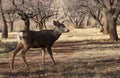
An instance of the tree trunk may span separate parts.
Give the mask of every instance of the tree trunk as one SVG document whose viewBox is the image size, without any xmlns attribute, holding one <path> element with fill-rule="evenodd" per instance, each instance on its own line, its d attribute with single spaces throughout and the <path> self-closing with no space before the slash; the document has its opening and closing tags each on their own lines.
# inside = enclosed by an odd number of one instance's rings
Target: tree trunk
<svg viewBox="0 0 120 78">
<path fill-rule="evenodd" d="M 109 34 L 109 24 L 108 26 L 109 22 L 107 18 L 109 17 L 108 16 L 107 14 L 110 13 L 105 9 L 103 7 L 103 22 L 104 20 L 103 27 L 103 34 Z"/>
<path fill-rule="evenodd" d="M 111 13 L 112 12 L 107 9 L 103 9 L 104 21 L 104 34 L 107 34 L 108 33 L 110 37 L 110 40 L 117 41 L 119 39 L 118 37 L 117 30 L 117 26 L 116 28 L 117 24 L 117 15 L 114 15 Z"/>
<path fill-rule="evenodd" d="M 86 16 L 85 20 L 84 18 L 84 25 L 86 29 L 87 27 L 87 25 L 89 20 L 89 16 Z"/>
<path fill-rule="evenodd" d="M 120 38 L 118 38 L 117 29 L 117 25 L 116 27 L 117 23 L 116 25 L 117 21 L 117 18 L 115 18 L 111 17 L 110 19 L 110 17 L 108 18 L 109 22 L 109 30 L 110 40 L 116 41 Z"/>
<path fill-rule="evenodd" d="M 43 24 L 44 23 L 40 22 L 35 26 L 39 28 L 39 30 L 43 30 Z"/>
<path fill-rule="evenodd" d="M 104 25 L 103 30 L 103 34 L 109 34 L 109 26 L 108 25 Z M 107 24 L 107 23 L 106 22 L 106 24 Z"/>
<path fill-rule="evenodd" d="M 78 26 L 80 28 L 82 28 L 82 24 L 84 20 L 85 16 L 86 15 L 82 15 L 79 21 Z"/>
<path fill-rule="evenodd" d="M 13 32 L 13 22 L 10 22 L 10 32 Z"/>
<path fill-rule="evenodd" d="M 8 29 L 7 24 L 5 20 L 4 14 L 2 8 L 2 1 L 0 0 L 0 9 L 1 13 L 0 11 L 1 20 L 3 24 L 2 34 L 2 38 L 7 38 L 8 36 Z"/>
</svg>

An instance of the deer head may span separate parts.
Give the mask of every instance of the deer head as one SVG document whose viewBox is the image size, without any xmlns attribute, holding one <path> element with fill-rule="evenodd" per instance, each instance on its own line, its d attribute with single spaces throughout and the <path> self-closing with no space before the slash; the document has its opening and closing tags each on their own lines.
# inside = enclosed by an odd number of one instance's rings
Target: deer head
<svg viewBox="0 0 120 78">
<path fill-rule="evenodd" d="M 56 26 L 58 30 L 62 33 L 69 32 L 69 29 L 66 28 L 64 24 L 59 22 L 60 21 L 53 21 L 54 26 Z"/>
</svg>

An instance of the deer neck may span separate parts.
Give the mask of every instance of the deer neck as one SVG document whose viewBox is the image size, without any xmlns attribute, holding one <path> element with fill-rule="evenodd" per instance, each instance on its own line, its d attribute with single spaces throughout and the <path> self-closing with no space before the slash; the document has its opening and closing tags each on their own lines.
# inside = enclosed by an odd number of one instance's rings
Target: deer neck
<svg viewBox="0 0 120 78">
<path fill-rule="evenodd" d="M 60 29 L 56 27 L 53 29 L 54 34 L 53 32 L 53 34 L 56 38 L 60 38 L 58 37 L 62 34 L 62 30 L 61 32 Z"/>
</svg>

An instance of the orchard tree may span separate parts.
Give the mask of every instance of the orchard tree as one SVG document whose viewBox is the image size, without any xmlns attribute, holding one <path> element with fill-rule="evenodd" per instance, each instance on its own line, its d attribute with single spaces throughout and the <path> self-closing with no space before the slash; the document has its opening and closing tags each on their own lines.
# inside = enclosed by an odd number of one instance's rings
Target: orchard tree
<svg viewBox="0 0 120 78">
<path fill-rule="evenodd" d="M 8 29 L 7 25 L 4 14 L 3 9 L 2 5 L 3 7 L 2 3 L 3 5 L 2 0 L 0 0 L 0 15 L 3 27 L 1 28 L 3 28 L 2 31 L 2 38 L 7 38 L 8 36 Z"/>
<path fill-rule="evenodd" d="M 85 9 L 80 6 L 84 0 L 66 0 L 64 1 L 65 5 L 65 9 L 67 10 L 63 10 L 66 12 L 63 12 L 67 15 L 65 16 L 68 16 L 69 20 L 74 23 L 76 27 L 80 27 L 83 22 L 84 21 L 86 16 L 87 16 L 87 12 L 84 10 Z"/>
<path fill-rule="evenodd" d="M 13 10 L 12 8 L 8 10 L 5 10 L 5 17 L 6 15 L 5 19 L 6 17 L 6 21 L 9 25 L 10 27 L 10 32 L 13 32 L 14 28 L 13 30 L 14 25 L 14 21 L 19 17 L 16 15 L 16 11 L 13 7 Z"/>
<path fill-rule="evenodd" d="M 90 15 L 91 14 L 94 19 L 103 27 L 103 31 L 105 34 L 109 34 L 110 38 L 110 40 L 115 40 L 116 42 L 119 38 L 118 39 L 117 28 L 117 20 L 120 13 L 120 0 L 85 0 L 83 4 L 79 6 L 85 7 L 88 11 Z M 101 21 L 100 16 L 101 14 L 103 19 L 103 24 L 101 23 L 102 19 Z"/>
<path fill-rule="evenodd" d="M 104 15 L 106 26 L 103 27 L 107 28 L 103 31 L 107 31 L 109 34 L 111 40 L 113 40 L 117 41 L 119 38 L 118 39 L 117 28 L 117 20 L 120 13 L 120 0 L 94 0 L 98 7 L 101 7 Z"/>
<path fill-rule="evenodd" d="M 46 19 L 47 19 L 52 16 L 53 16 L 52 11 L 50 9 L 50 5 L 52 0 L 48 1 L 49 0 L 45 1 L 47 0 L 44 1 L 40 0 L 19 0 L 21 1 L 12 0 L 12 2 L 17 11 L 17 13 L 21 18 L 21 20 L 23 20 L 25 25 L 24 26 L 25 31 L 26 29 L 29 30 L 30 28 L 30 20 L 32 19 L 36 24 L 36 26 L 38 26 L 40 30 L 43 29 L 44 26 L 46 29 L 46 24 L 45 23 Z"/>
<path fill-rule="evenodd" d="M 51 9 L 51 2 L 48 3 L 45 1 L 42 2 L 42 1 L 39 1 L 37 2 L 37 5 L 34 4 L 32 4 L 32 2 L 29 3 L 30 7 L 31 7 L 31 10 L 30 11 L 34 14 L 36 14 L 32 19 L 36 23 L 36 27 L 39 27 L 39 30 L 42 30 L 44 27 L 46 29 L 48 28 L 46 27 L 46 21 L 48 18 L 52 17 L 54 14 L 53 14 L 53 10 Z M 36 13 L 37 13 L 37 14 Z"/>
<path fill-rule="evenodd" d="M 103 33 L 108 34 L 109 34 L 111 40 L 113 40 L 117 41 L 119 39 L 118 37 L 117 30 L 117 26 L 116 28 L 117 24 L 117 20 L 119 16 L 120 12 L 120 0 L 67 0 L 63 2 L 66 2 L 67 6 L 71 7 L 70 8 L 70 15 L 72 15 L 73 14 L 76 20 L 76 17 L 78 17 L 80 13 L 87 14 L 89 13 L 101 26 Z M 100 19 L 102 18 L 103 20 Z"/>
</svg>

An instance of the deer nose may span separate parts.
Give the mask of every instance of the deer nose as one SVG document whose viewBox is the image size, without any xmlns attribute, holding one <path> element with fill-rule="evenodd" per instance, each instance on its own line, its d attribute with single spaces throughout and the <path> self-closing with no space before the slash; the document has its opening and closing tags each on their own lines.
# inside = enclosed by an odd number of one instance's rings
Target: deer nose
<svg viewBox="0 0 120 78">
<path fill-rule="evenodd" d="M 69 28 L 67 31 L 68 32 L 70 32 Z"/>
<path fill-rule="evenodd" d="M 66 28 L 65 28 L 63 32 L 66 33 L 64 32 L 69 32 L 70 30 Z"/>
<path fill-rule="evenodd" d="M 71 30 L 67 29 L 66 32 L 69 32 Z"/>
</svg>

